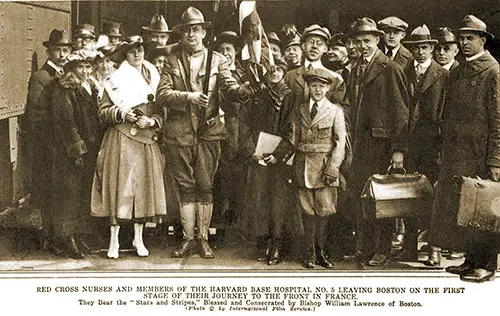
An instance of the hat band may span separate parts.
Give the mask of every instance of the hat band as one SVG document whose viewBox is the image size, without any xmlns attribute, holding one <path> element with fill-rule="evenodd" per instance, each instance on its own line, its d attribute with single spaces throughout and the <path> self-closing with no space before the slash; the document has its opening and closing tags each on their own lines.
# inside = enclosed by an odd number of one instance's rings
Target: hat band
<svg viewBox="0 0 500 316">
<path fill-rule="evenodd" d="M 409 42 L 412 41 L 416 42 L 421 41 L 433 41 L 435 40 L 431 39 L 430 35 L 410 35 L 407 41 Z"/>
</svg>

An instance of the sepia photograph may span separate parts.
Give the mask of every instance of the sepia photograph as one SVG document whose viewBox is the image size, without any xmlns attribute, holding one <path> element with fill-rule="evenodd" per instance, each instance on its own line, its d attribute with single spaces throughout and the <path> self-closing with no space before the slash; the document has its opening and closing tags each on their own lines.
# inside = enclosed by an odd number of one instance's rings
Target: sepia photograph
<svg viewBox="0 0 500 316">
<path fill-rule="evenodd" d="M 282 313 L 360 315 L 421 315 L 438 311 L 459 314 L 497 308 L 500 232 L 500 4 L 499 0 L 102 0 L 74 1 L 0 1 L 0 303 L 8 312 L 62 315 L 161 313 L 204 315 Z"/>
</svg>

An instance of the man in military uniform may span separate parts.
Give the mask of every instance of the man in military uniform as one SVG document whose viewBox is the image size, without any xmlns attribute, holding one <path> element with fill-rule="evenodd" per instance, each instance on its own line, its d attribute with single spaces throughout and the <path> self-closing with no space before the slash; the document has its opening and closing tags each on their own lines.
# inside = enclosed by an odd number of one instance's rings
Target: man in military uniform
<svg viewBox="0 0 500 316">
<path fill-rule="evenodd" d="M 48 59 L 41 69 L 33 73 L 29 81 L 25 119 L 28 139 L 28 143 L 31 165 L 32 195 L 36 205 L 40 207 L 42 220 L 44 244 L 44 248 L 51 250 L 57 253 L 62 252 L 54 244 L 52 239 L 53 233 L 51 211 L 49 202 L 50 192 L 51 159 L 50 152 L 50 141 L 52 133 L 50 128 L 51 124 L 49 120 L 53 81 L 62 76 L 65 59 L 71 52 L 71 44 L 68 31 L 55 29 L 51 31 L 48 41 L 42 43 L 47 49 Z"/>
<path fill-rule="evenodd" d="M 389 165 L 396 169 L 403 168 L 404 154 L 407 148 L 408 116 L 408 96 L 406 88 L 406 80 L 402 68 L 393 61 L 378 48 L 379 40 L 385 34 L 378 29 L 375 22 L 369 18 L 362 18 L 357 20 L 350 31 L 361 54 L 359 61 L 353 69 L 349 81 L 349 99 L 351 103 L 351 119 L 353 139 L 353 159 L 349 184 L 351 197 L 360 218 L 360 243 L 358 247 L 360 257 L 370 256 L 369 265 L 380 265 L 385 263 L 389 257 L 390 251 L 390 241 L 393 224 L 393 220 L 370 220 L 362 218 L 360 197 L 364 184 L 371 175 L 377 173 L 385 173 Z"/>
<path fill-rule="evenodd" d="M 73 33 L 73 48 L 76 52 L 76 50 L 85 49 L 89 51 L 95 51 L 96 45 L 95 26 L 90 24 L 79 24 L 76 28 Z"/>
<path fill-rule="evenodd" d="M 381 46 L 382 52 L 389 57 L 403 68 L 405 67 L 408 62 L 412 57 L 411 52 L 405 47 L 401 44 L 401 40 L 406 36 L 406 32 L 408 25 L 406 22 L 397 17 L 391 16 L 383 19 L 378 22 L 378 28 L 384 32 L 383 39 Z"/>
<path fill-rule="evenodd" d="M 206 74 L 208 53 L 203 43 L 206 33 L 206 29 L 211 23 L 205 21 L 202 12 L 190 6 L 183 13 L 181 19 L 182 23 L 174 27 L 174 31 L 181 35 L 181 49 L 169 56 L 166 60 L 157 92 L 157 102 L 168 110 L 164 133 L 165 153 L 168 169 L 180 190 L 180 212 L 184 238 L 183 243 L 173 252 L 172 257 L 186 257 L 197 244 L 195 240 L 195 226 L 197 224 L 200 256 L 204 258 L 214 258 L 214 253 L 208 242 L 209 229 L 213 210 L 213 179 L 217 168 L 220 152 L 220 140 L 225 139 L 227 134 L 219 112 L 219 89 L 230 100 L 248 97 L 249 91 L 248 85 L 239 86 L 232 76 L 225 57 L 214 51 L 210 71 Z M 210 76 L 208 95 L 203 92 L 203 82 L 206 75 Z"/>
<path fill-rule="evenodd" d="M 106 35 L 107 36 L 109 40 L 109 44 L 114 46 L 119 44 L 121 40 L 122 35 L 120 27 L 120 23 L 112 22 L 108 23 L 103 23 L 102 34 Z"/>
<path fill-rule="evenodd" d="M 447 70 L 451 71 L 456 68 L 460 64 L 455 59 L 459 51 L 458 44 L 454 35 L 448 27 L 442 27 L 437 30 L 435 38 L 438 42 L 434 50 L 434 58 L 437 63 Z"/>
<path fill-rule="evenodd" d="M 449 77 L 441 127 L 442 131 L 442 162 L 436 194 L 431 226 L 430 239 L 433 244 L 450 249 L 461 248 L 466 251 L 466 260 L 461 266 L 451 266 L 446 269 L 449 273 L 459 274 L 463 281 L 482 282 L 494 279 L 500 242 L 498 236 L 487 232 L 476 232 L 460 229 L 456 224 L 457 212 L 448 206 L 454 190 L 453 175 L 459 175 L 500 181 L 500 65 L 484 47 L 488 38 L 493 38 L 485 23 L 473 15 L 466 15 L 462 21 L 461 27 L 458 31 L 460 48 L 466 60 L 450 73 Z"/>
</svg>

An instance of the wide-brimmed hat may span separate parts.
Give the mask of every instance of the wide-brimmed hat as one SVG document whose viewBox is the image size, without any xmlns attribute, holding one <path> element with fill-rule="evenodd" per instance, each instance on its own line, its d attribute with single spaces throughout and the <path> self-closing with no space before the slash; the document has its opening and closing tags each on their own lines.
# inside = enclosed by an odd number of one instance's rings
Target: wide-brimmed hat
<svg viewBox="0 0 500 316">
<path fill-rule="evenodd" d="M 441 27 L 436 30 L 434 39 L 435 38 L 437 40 L 439 44 L 453 43 L 457 43 L 456 37 L 453 33 L 450 28 L 446 27 Z"/>
<path fill-rule="evenodd" d="M 402 43 L 408 45 L 423 44 L 425 43 L 436 44 L 439 42 L 435 39 L 432 39 L 428 27 L 424 24 L 421 26 L 419 26 L 414 29 L 406 38 Z"/>
<path fill-rule="evenodd" d="M 481 20 L 473 15 L 466 15 L 463 19 L 461 23 L 461 28 L 457 31 L 461 32 L 466 31 L 470 31 L 484 34 L 492 39 L 495 38 L 493 34 L 488 32 L 486 24 Z"/>
<path fill-rule="evenodd" d="M 159 14 L 154 14 L 150 22 L 150 26 L 143 26 L 142 29 L 150 32 L 167 33 L 171 33 L 173 32 L 169 30 L 168 25 L 163 15 Z"/>
<path fill-rule="evenodd" d="M 349 35 L 353 36 L 363 34 L 372 34 L 378 36 L 383 36 L 384 32 L 378 29 L 377 25 L 373 19 L 365 17 L 361 18 L 358 18 L 355 22 L 350 25 Z"/>
<path fill-rule="evenodd" d="M 121 37 L 122 35 L 120 28 L 120 23 L 114 22 L 104 22 L 103 25 L 102 30 L 104 31 L 101 33 L 110 37 Z"/>
<path fill-rule="evenodd" d="M 327 43 L 331 38 L 331 35 L 329 30 L 325 27 L 321 27 L 321 26 L 317 24 L 314 24 L 310 26 L 305 28 L 301 38 L 302 42 L 304 42 L 309 36 L 314 35 L 319 36 L 324 38 Z"/>
<path fill-rule="evenodd" d="M 75 38 L 88 38 L 95 39 L 95 26 L 90 24 L 80 24 L 78 25 L 77 25 L 74 31 L 73 36 Z"/>
<path fill-rule="evenodd" d="M 279 46 L 281 45 L 281 41 L 277 33 L 273 32 L 268 32 L 270 33 L 267 33 L 268 42 L 273 43 Z"/>
<path fill-rule="evenodd" d="M 242 41 L 240 37 L 235 31 L 224 31 L 217 35 L 215 43 L 214 43 L 216 48 L 217 47 L 222 43 L 232 43 L 237 50 L 242 44 Z"/>
<path fill-rule="evenodd" d="M 397 17 L 393 16 L 390 16 L 378 21 L 378 28 L 382 30 L 385 29 L 395 29 L 400 31 L 407 32 L 406 31 L 408 27 L 408 23 Z"/>
<path fill-rule="evenodd" d="M 68 32 L 65 30 L 53 29 L 50 34 L 49 36 L 49 40 L 43 42 L 43 46 L 48 47 L 46 48 L 57 46 L 71 46 L 71 42 L 70 41 Z"/>
<path fill-rule="evenodd" d="M 144 43 L 143 38 L 139 35 L 133 35 L 131 36 L 125 37 L 118 45 L 117 44 L 116 51 L 123 51 L 125 52 L 140 45 Z"/>
<path fill-rule="evenodd" d="M 180 32 L 183 27 L 188 26 L 200 25 L 203 27 L 207 27 L 211 25 L 211 21 L 205 21 L 204 17 L 201 11 L 196 8 L 192 7 L 188 7 L 183 13 L 181 17 L 181 23 L 177 25 L 174 26 L 172 30 L 174 32 Z"/>
<path fill-rule="evenodd" d="M 307 70 L 302 76 L 305 81 L 309 83 L 310 81 L 314 80 L 318 80 L 328 84 L 330 84 L 333 82 L 334 78 L 330 71 L 320 68 L 314 68 Z"/>
<path fill-rule="evenodd" d="M 80 50 L 73 51 L 71 54 L 67 55 L 65 59 L 64 70 L 66 72 L 76 65 L 77 63 L 82 62 L 86 62 L 90 63 L 94 60 L 97 55 L 97 51 L 92 51 L 85 49 L 78 49 Z"/>
</svg>

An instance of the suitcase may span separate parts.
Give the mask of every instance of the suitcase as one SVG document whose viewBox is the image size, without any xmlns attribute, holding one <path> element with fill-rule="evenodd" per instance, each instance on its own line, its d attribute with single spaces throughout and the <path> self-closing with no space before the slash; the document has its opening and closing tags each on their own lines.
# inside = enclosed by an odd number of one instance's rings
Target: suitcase
<svg viewBox="0 0 500 316">
<path fill-rule="evenodd" d="M 476 230 L 500 234 L 500 183 L 489 180 L 480 179 L 461 176 L 454 177 L 454 189 L 452 199 L 450 206 L 457 210 L 457 224 L 462 227 L 467 227 Z"/>
<path fill-rule="evenodd" d="M 371 176 L 365 184 L 361 197 L 363 214 L 364 218 L 370 220 L 388 218 L 421 217 L 425 218 L 429 216 L 432 209 L 434 192 L 432 185 L 425 175 L 417 173 L 409 174 L 376 174 Z"/>
</svg>

